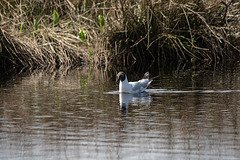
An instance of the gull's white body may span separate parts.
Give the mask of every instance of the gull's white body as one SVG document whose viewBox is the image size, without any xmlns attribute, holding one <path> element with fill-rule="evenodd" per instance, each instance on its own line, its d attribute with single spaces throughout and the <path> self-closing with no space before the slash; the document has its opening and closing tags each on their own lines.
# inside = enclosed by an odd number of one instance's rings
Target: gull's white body
<svg viewBox="0 0 240 160">
<path fill-rule="evenodd" d="M 135 93 L 144 92 L 148 86 L 149 86 L 152 81 L 153 80 L 146 79 L 142 79 L 138 81 L 134 82 L 128 82 L 127 77 L 126 77 L 124 81 L 120 81 L 119 86 L 119 92 L 122 93 Z"/>
</svg>

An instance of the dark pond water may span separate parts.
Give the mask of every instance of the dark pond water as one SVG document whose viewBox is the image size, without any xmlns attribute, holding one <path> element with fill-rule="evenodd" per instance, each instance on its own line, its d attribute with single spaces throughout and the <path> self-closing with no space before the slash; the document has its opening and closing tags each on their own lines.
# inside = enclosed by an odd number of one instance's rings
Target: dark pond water
<svg viewBox="0 0 240 160">
<path fill-rule="evenodd" d="M 168 70 L 151 67 L 149 71 L 152 76 L 161 75 L 153 81 L 146 93 L 136 94 L 117 94 L 118 87 L 115 83 L 115 74 L 99 70 L 86 66 L 72 70 L 42 71 L 35 71 L 17 76 L 10 80 L 1 79 L 0 96 L 0 159 L 22 159 L 26 160 L 39 159 L 114 159 L 145 159 L 183 159 L 199 159 L 203 160 L 216 159 L 228 159 L 233 160 L 240 159 L 240 65 L 234 66 L 236 67 L 194 71 L 190 70 Z M 138 74 L 133 73 L 129 76 L 129 80 L 136 80 L 143 75 L 145 71 Z M 122 110 L 122 104 L 128 107 Z"/>
</svg>

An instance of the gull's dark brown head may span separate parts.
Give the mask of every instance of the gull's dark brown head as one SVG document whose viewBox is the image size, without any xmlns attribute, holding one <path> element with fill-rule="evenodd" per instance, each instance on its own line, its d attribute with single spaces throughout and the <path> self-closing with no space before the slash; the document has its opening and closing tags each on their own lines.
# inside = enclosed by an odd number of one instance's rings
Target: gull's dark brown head
<svg viewBox="0 0 240 160">
<path fill-rule="evenodd" d="M 126 76 L 126 74 L 125 73 L 121 71 L 121 72 L 118 73 L 116 77 L 116 81 L 118 84 L 120 80 L 123 81 L 125 80 Z"/>
</svg>

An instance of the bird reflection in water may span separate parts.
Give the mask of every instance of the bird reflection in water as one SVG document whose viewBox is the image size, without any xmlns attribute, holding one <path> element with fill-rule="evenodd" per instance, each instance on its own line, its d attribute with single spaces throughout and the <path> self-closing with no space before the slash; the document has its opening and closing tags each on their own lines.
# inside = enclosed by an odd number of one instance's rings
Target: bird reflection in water
<svg viewBox="0 0 240 160">
<path fill-rule="evenodd" d="M 148 106 L 150 105 L 152 101 L 152 97 L 146 92 L 143 92 L 139 93 L 119 93 L 120 110 L 125 111 L 128 109 L 128 105 L 130 104 L 135 105 L 141 105 Z"/>
</svg>

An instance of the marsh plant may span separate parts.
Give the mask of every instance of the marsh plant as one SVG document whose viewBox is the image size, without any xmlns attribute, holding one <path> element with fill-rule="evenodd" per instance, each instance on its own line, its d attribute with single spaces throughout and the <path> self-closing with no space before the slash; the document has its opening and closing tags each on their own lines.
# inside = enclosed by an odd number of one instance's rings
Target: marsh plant
<svg viewBox="0 0 240 160">
<path fill-rule="evenodd" d="M 59 15 L 57 11 L 55 9 L 53 12 L 53 30 L 56 24 L 57 25 L 59 22 Z"/>
<path fill-rule="evenodd" d="M 137 2 L 131 1 L 120 3 L 119 10 L 120 25 L 114 26 L 116 31 L 112 33 L 110 40 L 112 48 L 118 48 L 121 54 L 121 50 L 124 53 L 119 55 L 124 61 L 129 59 L 136 60 L 145 61 L 146 58 L 157 59 L 160 61 L 186 61 L 191 59 L 195 59 L 199 61 L 209 63 L 213 62 L 217 63 L 222 60 L 231 59 L 238 59 L 240 51 L 239 42 L 239 26 L 240 3 L 235 1 L 216 1 L 206 1 L 200 0 L 190 1 L 186 0 L 168 1 L 161 1 L 139 1 Z"/>
<path fill-rule="evenodd" d="M 62 65 L 72 65 L 82 63 L 93 63 L 98 65 L 107 64 L 126 64 L 156 60 L 160 63 L 164 61 L 170 61 L 174 62 L 195 60 L 199 62 L 210 63 L 216 63 L 229 59 L 234 60 L 239 58 L 240 48 L 240 27 L 240 3 L 235 0 L 226 0 L 222 1 L 211 0 L 207 1 L 203 0 L 173 0 L 169 1 L 163 0 L 138 0 L 140 1 L 128 0 L 111 1 L 103 0 L 94 1 L 88 0 L 45 0 L 41 1 L 35 0 L 17 0 L 5 1 L 0 2 L 0 41 L 2 49 L 5 53 L 0 55 L 1 63 L 4 58 L 15 65 L 27 66 Z"/>
</svg>

